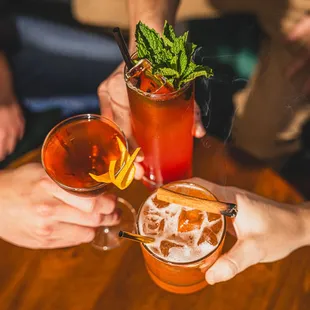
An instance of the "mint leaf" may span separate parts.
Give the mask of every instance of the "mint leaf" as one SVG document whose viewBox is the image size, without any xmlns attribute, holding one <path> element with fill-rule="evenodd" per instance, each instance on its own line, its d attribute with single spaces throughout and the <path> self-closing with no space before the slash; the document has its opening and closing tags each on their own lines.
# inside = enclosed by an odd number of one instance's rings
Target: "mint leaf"
<svg viewBox="0 0 310 310">
<path fill-rule="evenodd" d="M 178 66 L 178 55 L 174 55 L 171 59 L 170 63 L 170 67 L 175 70 L 177 70 Z"/>
<path fill-rule="evenodd" d="M 179 71 L 181 75 L 184 73 L 188 65 L 189 61 L 189 59 L 186 53 L 185 48 L 180 51 L 178 60 L 179 62 Z"/>
<path fill-rule="evenodd" d="M 187 42 L 185 47 L 187 54 L 188 55 L 192 56 L 194 52 L 197 47 L 197 45 L 193 43 Z"/>
<path fill-rule="evenodd" d="M 139 59 L 145 58 L 151 62 L 152 66 L 152 73 L 155 75 L 161 75 L 165 77 L 169 83 L 177 89 L 181 87 L 188 82 L 193 80 L 199 76 L 204 76 L 209 77 L 213 75 L 212 69 L 207 67 L 195 64 L 192 60 L 193 54 L 197 46 L 193 43 L 188 42 L 188 37 L 189 33 L 185 32 L 182 36 L 177 37 L 172 26 L 165 21 L 163 32 L 161 37 L 154 29 L 151 29 L 140 21 L 137 25 L 135 34 L 137 46 L 138 56 Z"/>
<path fill-rule="evenodd" d="M 182 37 L 179 37 L 175 39 L 171 48 L 171 52 L 177 55 L 178 55 L 181 50 L 184 49 L 184 43 Z"/>
<path fill-rule="evenodd" d="M 186 78 L 189 74 L 193 73 L 195 69 L 198 66 L 193 62 L 191 61 L 184 72 L 182 76 L 184 78 Z"/>
<path fill-rule="evenodd" d="M 165 67 L 163 68 L 158 68 L 155 73 L 155 74 L 159 74 L 158 73 L 166 77 L 167 78 L 172 78 L 170 77 L 179 78 L 179 72 L 171 68 Z"/>
<path fill-rule="evenodd" d="M 169 22 L 165 21 L 163 33 L 162 37 L 164 40 L 164 41 L 172 43 L 170 44 L 172 45 L 167 44 L 170 46 L 172 46 L 173 43 L 176 38 L 176 35 L 172 26 L 167 23 Z"/>
<path fill-rule="evenodd" d="M 150 57 L 152 62 L 158 62 L 158 54 L 162 52 L 163 48 L 163 43 L 158 33 L 153 29 L 151 29 L 141 22 L 140 21 L 137 25 L 136 30 L 136 40 L 138 48 L 138 55 L 139 59 L 141 54 L 142 55 Z M 140 43 L 141 45 L 141 50 L 140 47 Z M 147 54 L 146 52 L 147 49 Z"/>
<path fill-rule="evenodd" d="M 183 77 L 178 86 L 180 87 L 183 84 L 185 84 L 190 81 L 195 79 L 200 76 L 204 76 L 209 77 L 213 76 L 213 70 L 208 67 L 200 65 L 195 65 L 195 64 L 191 67 L 193 68 L 195 66 L 195 68 L 188 70 L 187 75 Z"/>
</svg>

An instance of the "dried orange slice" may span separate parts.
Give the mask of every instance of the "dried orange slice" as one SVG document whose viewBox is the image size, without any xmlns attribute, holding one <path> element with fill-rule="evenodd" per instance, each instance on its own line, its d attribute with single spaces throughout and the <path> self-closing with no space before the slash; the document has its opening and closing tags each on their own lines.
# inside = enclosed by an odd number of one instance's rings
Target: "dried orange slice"
<svg viewBox="0 0 310 310">
<path fill-rule="evenodd" d="M 112 183 L 122 190 L 128 187 L 134 179 L 135 171 L 134 161 L 140 150 L 138 147 L 131 156 L 127 151 L 126 147 L 120 139 L 116 137 L 121 154 L 120 158 L 117 160 L 112 160 L 109 165 L 109 170 L 107 173 L 100 175 L 95 175 L 91 173 L 88 174 L 96 181 L 102 183 Z M 118 169 L 119 172 L 116 178 L 115 176 Z"/>
</svg>

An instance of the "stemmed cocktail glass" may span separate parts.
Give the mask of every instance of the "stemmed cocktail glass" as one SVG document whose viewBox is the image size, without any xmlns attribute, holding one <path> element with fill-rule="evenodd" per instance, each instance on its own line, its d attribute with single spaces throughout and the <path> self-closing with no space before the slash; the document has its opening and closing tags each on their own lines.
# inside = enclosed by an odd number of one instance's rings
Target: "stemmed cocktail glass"
<svg viewBox="0 0 310 310">
<path fill-rule="evenodd" d="M 121 141 L 128 151 L 128 143 L 121 129 L 112 121 L 99 115 L 87 114 L 83 114 L 66 119 L 57 125 L 50 131 L 45 140 L 42 149 L 42 163 L 45 170 L 52 180 L 65 190 L 81 197 L 94 197 L 102 194 L 108 191 L 114 185 L 105 183 L 99 183 L 92 178 L 89 173 L 96 175 L 100 175 L 106 173 L 109 169 L 109 165 L 112 160 L 117 160 L 122 156 L 118 141 Z M 118 237 L 119 230 L 133 231 L 135 223 L 135 211 L 128 201 L 118 197 L 115 212 L 118 212 L 120 220 L 118 225 L 101 227 L 97 229 L 96 236 L 92 243 L 95 248 L 102 250 L 108 250 L 119 246 L 122 239 Z M 118 167 L 116 174 L 120 171 L 122 167 Z"/>
</svg>

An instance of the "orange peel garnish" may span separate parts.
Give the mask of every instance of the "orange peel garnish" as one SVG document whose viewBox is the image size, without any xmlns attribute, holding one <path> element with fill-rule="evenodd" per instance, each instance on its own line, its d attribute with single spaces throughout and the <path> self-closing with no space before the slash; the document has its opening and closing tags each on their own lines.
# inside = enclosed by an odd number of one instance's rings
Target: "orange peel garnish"
<svg viewBox="0 0 310 310">
<path fill-rule="evenodd" d="M 120 158 L 118 160 L 114 160 L 110 161 L 109 168 L 108 172 L 101 175 L 96 175 L 89 173 L 90 176 L 96 181 L 100 183 L 108 183 L 106 184 L 112 183 L 122 190 L 126 189 L 132 182 L 134 178 L 135 172 L 135 168 L 134 161 L 138 154 L 141 148 L 137 148 L 131 156 L 120 138 L 116 137 L 117 141 L 121 154 Z M 119 167 L 119 171 L 117 168 L 115 167 Z M 118 175 L 116 176 L 117 171 Z"/>
</svg>

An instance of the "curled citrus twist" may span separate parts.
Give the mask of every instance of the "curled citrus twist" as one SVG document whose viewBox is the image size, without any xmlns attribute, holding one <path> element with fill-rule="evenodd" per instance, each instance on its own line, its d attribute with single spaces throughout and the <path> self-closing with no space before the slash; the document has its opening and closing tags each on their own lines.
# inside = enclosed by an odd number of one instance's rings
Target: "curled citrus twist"
<svg viewBox="0 0 310 310">
<path fill-rule="evenodd" d="M 89 173 L 90 176 L 96 181 L 100 183 L 112 183 L 122 190 L 126 189 L 132 182 L 134 178 L 136 167 L 135 169 L 134 161 L 140 150 L 140 148 L 138 148 L 134 151 L 132 155 L 130 155 L 122 141 L 116 136 L 117 141 L 121 154 L 120 159 L 110 161 L 109 167 L 109 171 L 101 175 L 96 175 Z"/>
</svg>

